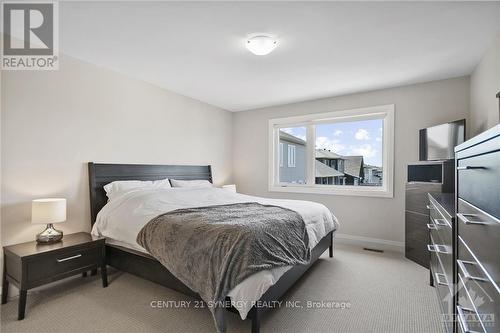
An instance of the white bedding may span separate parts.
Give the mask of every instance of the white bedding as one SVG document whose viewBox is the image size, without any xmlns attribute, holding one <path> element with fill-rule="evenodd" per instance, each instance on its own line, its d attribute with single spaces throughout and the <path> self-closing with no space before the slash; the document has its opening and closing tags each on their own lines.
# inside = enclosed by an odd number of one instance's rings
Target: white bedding
<svg viewBox="0 0 500 333">
<path fill-rule="evenodd" d="M 106 237 L 108 242 L 145 252 L 148 252 L 135 242 L 137 235 L 144 225 L 156 216 L 176 209 L 236 203 L 253 202 L 279 206 L 293 210 L 300 214 L 305 222 L 309 238 L 309 245 L 311 249 L 328 233 L 338 227 L 337 219 L 324 205 L 307 201 L 271 199 L 244 195 L 217 188 L 172 188 L 170 189 L 133 189 L 108 202 L 99 213 L 95 224 L 92 230 L 92 234 Z M 259 298 L 292 266 L 286 266 L 253 274 L 231 290 L 228 295 L 231 299 L 234 307 L 239 311 L 241 318 L 245 319 L 250 309 Z"/>
</svg>

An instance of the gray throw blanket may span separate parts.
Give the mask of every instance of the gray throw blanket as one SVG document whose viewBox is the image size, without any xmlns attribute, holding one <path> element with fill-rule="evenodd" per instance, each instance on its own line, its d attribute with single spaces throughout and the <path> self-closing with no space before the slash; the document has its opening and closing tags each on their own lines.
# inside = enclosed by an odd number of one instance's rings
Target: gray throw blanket
<svg viewBox="0 0 500 333">
<path fill-rule="evenodd" d="M 239 203 L 226 205 L 180 209 L 163 214 L 153 219 L 144 226 L 137 236 L 137 242 L 189 288 L 198 293 L 207 304 L 213 315 L 218 332 L 225 332 L 224 308 L 219 305 L 224 302 L 229 291 L 252 274 L 277 267 L 309 263 L 310 255 L 309 240 L 304 221 L 300 215 L 294 211 L 280 207 L 253 203 Z"/>
</svg>

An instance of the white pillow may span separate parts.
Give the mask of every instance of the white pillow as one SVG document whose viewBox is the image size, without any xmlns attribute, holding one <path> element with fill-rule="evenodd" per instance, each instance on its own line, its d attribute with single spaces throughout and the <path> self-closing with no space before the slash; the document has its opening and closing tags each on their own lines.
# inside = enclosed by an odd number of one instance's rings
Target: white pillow
<svg viewBox="0 0 500 333">
<path fill-rule="evenodd" d="M 168 178 L 159 180 L 152 181 L 152 182 L 151 186 L 154 188 L 161 189 L 166 188 L 170 188 L 172 187 Z"/>
<path fill-rule="evenodd" d="M 173 187 L 195 188 L 206 188 L 213 187 L 213 185 L 207 180 L 177 180 L 171 179 L 170 181 Z"/>
<path fill-rule="evenodd" d="M 172 188 L 168 179 L 161 179 L 163 180 L 147 181 L 134 180 L 126 181 L 115 181 L 108 184 L 103 187 L 109 200 L 111 200 L 122 194 L 126 192 L 134 189 L 145 188 L 159 189 L 164 188 Z"/>
</svg>

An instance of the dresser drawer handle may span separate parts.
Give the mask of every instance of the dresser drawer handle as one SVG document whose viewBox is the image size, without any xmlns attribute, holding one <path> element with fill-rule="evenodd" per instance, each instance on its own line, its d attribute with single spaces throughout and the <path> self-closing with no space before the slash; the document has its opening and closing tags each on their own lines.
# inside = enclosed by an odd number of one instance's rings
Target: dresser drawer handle
<svg viewBox="0 0 500 333">
<path fill-rule="evenodd" d="M 459 267 L 462 272 L 465 279 L 468 280 L 472 280 L 484 282 L 488 282 L 489 280 L 485 278 L 473 276 L 469 273 L 466 267 L 466 265 L 471 265 L 475 266 L 478 265 L 474 262 L 470 261 L 465 261 L 457 259 L 457 263 Z"/>
<path fill-rule="evenodd" d="M 460 170 L 469 170 L 482 169 L 486 169 L 486 167 L 480 166 L 459 166 L 455 169 Z"/>
<path fill-rule="evenodd" d="M 81 254 L 76 254 L 78 255 L 71 256 L 66 258 L 58 259 L 57 260 L 58 263 L 64 262 L 70 260 L 72 260 L 78 258 L 82 256 Z"/>
<path fill-rule="evenodd" d="M 488 223 L 481 221 L 473 221 L 468 219 L 467 216 L 473 217 L 478 215 L 473 214 L 469 214 L 457 213 L 456 215 L 464 224 L 469 225 L 487 225 Z"/>
<path fill-rule="evenodd" d="M 445 248 L 447 247 L 443 245 L 439 245 L 434 244 L 430 245 L 427 245 L 428 251 L 438 253 L 447 254 L 451 253 Z"/>
<path fill-rule="evenodd" d="M 432 224 L 427 224 L 427 228 L 430 230 L 436 230 L 438 229 L 436 225 Z"/>
<path fill-rule="evenodd" d="M 439 219 L 431 218 L 435 225 L 440 226 L 446 226 L 448 225 L 446 221 L 443 219 Z"/>
<path fill-rule="evenodd" d="M 477 313 L 473 310 L 468 308 L 461 307 L 460 305 L 457 305 L 457 308 L 458 320 L 461 328 L 464 333 L 481 333 L 479 332 L 470 330 L 465 317 L 464 311 L 470 312 L 476 315 L 477 317 Z"/>
<path fill-rule="evenodd" d="M 446 281 L 446 278 L 444 274 L 440 273 L 435 273 L 435 276 L 437 284 L 440 285 L 449 286 L 448 282 L 442 282 L 441 277 L 443 277 L 445 281 Z"/>
</svg>

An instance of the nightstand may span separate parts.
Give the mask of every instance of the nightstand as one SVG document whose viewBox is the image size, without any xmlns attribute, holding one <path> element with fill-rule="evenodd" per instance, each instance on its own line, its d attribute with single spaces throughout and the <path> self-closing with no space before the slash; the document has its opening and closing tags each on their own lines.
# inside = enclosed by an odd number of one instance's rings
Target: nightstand
<svg viewBox="0 0 500 333">
<path fill-rule="evenodd" d="M 95 271 L 100 267 L 103 287 L 108 286 L 105 258 L 105 238 L 94 238 L 88 233 L 81 232 L 73 234 L 65 235 L 61 242 L 45 245 L 38 244 L 34 241 L 3 247 L 4 253 L 4 265 L 2 287 L 2 305 L 7 302 L 9 282 L 15 285 L 19 290 L 18 321 L 24 318 L 26 304 L 27 292 L 30 289 L 77 274 L 81 274 L 85 277 L 88 270 Z"/>
</svg>

